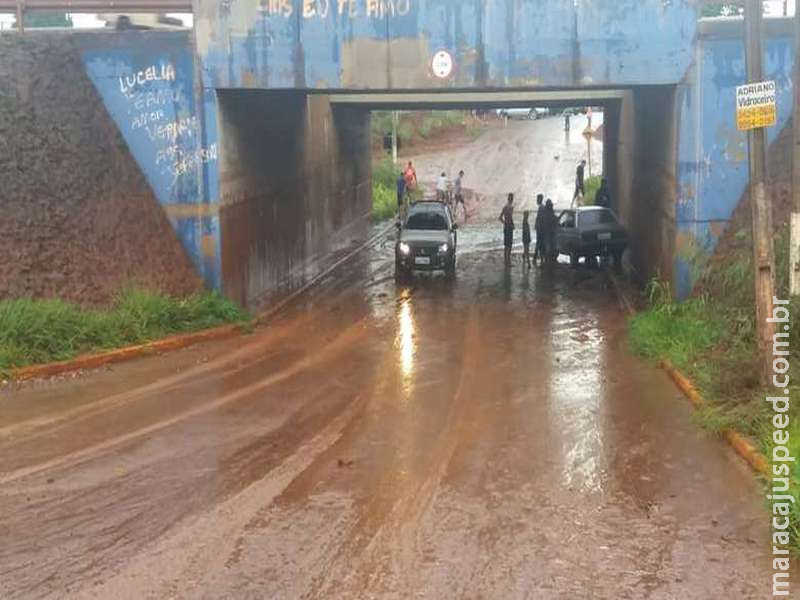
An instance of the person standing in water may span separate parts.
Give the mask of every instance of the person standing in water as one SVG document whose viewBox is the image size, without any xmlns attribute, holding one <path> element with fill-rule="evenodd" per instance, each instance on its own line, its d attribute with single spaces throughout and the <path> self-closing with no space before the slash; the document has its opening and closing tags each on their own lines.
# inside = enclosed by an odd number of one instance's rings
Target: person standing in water
<svg viewBox="0 0 800 600">
<path fill-rule="evenodd" d="M 557 258 L 556 235 L 558 224 L 558 218 L 555 214 L 552 200 L 548 199 L 545 204 L 543 220 L 544 232 L 544 262 L 549 263 L 555 263 Z"/>
<path fill-rule="evenodd" d="M 582 198 L 585 194 L 585 174 L 586 160 L 582 160 L 579 164 L 576 170 L 575 186 L 575 190 L 573 198 L 573 205 L 579 197 Z"/>
<path fill-rule="evenodd" d="M 466 222 L 468 217 L 463 195 L 463 178 L 465 174 L 463 170 L 460 170 L 454 184 L 454 208 L 453 212 L 455 218 L 459 203 L 462 206 L 464 214 L 464 221 Z"/>
<path fill-rule="evenodd" d="M 535 247 L 533 261 L 535 265 L 538 259 L 544 264 L 545 259 L 545 242 L 544 219 L 544 195 L 539 193 L 536 200 L 537 206 L 537 210 L 534 227 L 536 234 Z"/>
<path fill-rule="evenodd" d="M 509 192 L 506 205 L 503 208 L 498 219 L 503 223 L 504 247 L 504 255 L 506 267 L 511 264 L 511 253 L 513 245 L 513 235 L 514 229 L 513 212 L 514 194 Z"/>
<path fill-rule="evenodd" d="M 600 187 L 596 193 L 595 200 L 595 205 L 600 207 L 611 208 L 611 198 L 607 179 L 603 177 Z"/>
<path fill-rule="evenodd" d="M 530 211 L 526 210 L 523 214 L 522 233 L 522 238 L 524 251 L 523 256 L 523 266 L 529 268 L 531 267 L 530 249 L 531 239 L 531 230 L 529 222 Z"/>
<path fill-rule="evenodd" d="M 406 188 L 406 183 L 404 173 L 400 172 L 399 176 L 396 181 L 397 205 L 398 213 L 398 217 L 402 219 L 404 215 L 405 210 Z"/>
<path fill-rule="evenodd" d="M 438 177 L 436 187 L 436 200 L 443 203 L 447 203 L 448 197 L 447 199 L 448 183 L 446 173 L 442 172 L 440 176 Z"/>
</svg>

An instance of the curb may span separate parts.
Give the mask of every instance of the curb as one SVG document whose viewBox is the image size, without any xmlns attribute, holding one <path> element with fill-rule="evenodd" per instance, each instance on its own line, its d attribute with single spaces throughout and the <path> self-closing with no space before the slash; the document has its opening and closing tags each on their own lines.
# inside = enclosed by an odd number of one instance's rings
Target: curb
<svg viewBox="0 0 800 600">
<path fill-rule="evenodd" d="M 721 432 L 722 436 L 728 443 L 750 466 L 756 473 L 765 474 L 769 471 L 769 464 L 765 456 L 759 452 L 749 440 L 737 431 L 728 429 Z M 685 375 L 667 360 L 662 360 L 659 364 L 667 373 L 676 385 L 692 403 L 697 410 L 705 403 L 693 384 Z"/>
<path fill-rule="evenodd" d="M 228 325 L 169 337 L 139 345 L 125 347 L 95 354 L 82 355 L 68 360 L 25 367 L 10 370 L 10 380 L 16 382 L 46 378 L 70 372 L 97 368 L 107 365 L 184 348 L 203 342 L 221 340 L 243 334 L 253 327 L 264 324 L 271 317 L 300 295 L 308 290 L 340 266 L 365 249 L 373 245 L 387 234 L 394 226 L 388 225 L 359 246 L 321 272 L 306 284 L 266 311 L 256 316 L 252 324 L 247 326 L 237 325 Z"/>
<path fill-rule="evenodd" d="M 244 332 L 246 328 L 240 325 L 230 325 L 174 336 L 143 344 L 126 347 L 96 354 L 84 355 L 73 359 L 57 362 L 12 369 L 10 373 L 10 379 L 16 382 L 49 377 L 69 372 L 95 368 L 136 358 L 184 348 L 201 342 L 224 339 L 236 336 Z"/>
<path fill-rule="evenodd" d="M 754 445 L 744 436 L 737 431 L 728 429 L 723 431 L 721 435 L 736 453 L 756 472 L 760 474 L 765 474 L 769 472 L 769 463 L 764 455 L 760 453 Z M 691 402 L 695 409 L 699 409 L 706 403 L 691 380 L 672 364 L 669 360 L 663 359 L 657 365 L 664 370 L 682 393 Z M 621 303 L 632 317 L 636 313 L 616 278 L 613 274 L 608 274 Z"/>
</svg>

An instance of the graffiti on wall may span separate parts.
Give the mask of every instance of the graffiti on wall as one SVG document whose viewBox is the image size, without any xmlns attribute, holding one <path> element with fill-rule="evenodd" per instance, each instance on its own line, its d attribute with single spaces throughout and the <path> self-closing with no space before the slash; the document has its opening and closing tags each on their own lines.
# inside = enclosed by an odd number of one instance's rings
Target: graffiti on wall
<svg viewBox="0 0 800 600">
<path fill-rule="evenodd" d="M 214 95 L 205 93 L 199 106 L 194 94 L 194 63 L 188 38 L 182 34 L 161 34 L 147 43 L 131 32 L 130 37 L 137 37 L 127 46 L 86 50 L 83 55 L 87 73 L 159 202 L 163 205 L 180 240 L 209 287 L 218 289 L 220 285 L 219 244 L 219 223 L 213 207 L 218 193 L 215 164 L 218 159 Z M 211 116 L 211 125 L 203 123 L 206 110 Z"/>
<path fill-rule="evenodd" d="M 365 16 L 369 18 L 382 19 L 387 16 L 405 16 L 411 12 L 411 0 L 302 0 L 299 9 L 304 19 L 310 19 L 314 18 L 325 19 L 333 12 L 337 15 L 349 18 L 355 18 Z M 291 0 L 259 0 L 259 12 L 268 16 L 280 16 L 288 18 L 294 15 L 296 8 Z"/>
<path fill-rule="evenodd" d="M 126 105 L 127 121 L 130 131 L 136 135 L 144 134 L 151 145 L 153 159 L 159 172 L 170 177 L 172 189 L 180 186 L 182 177 L 191 175 L 204 165 L 217 160 L 217 147 L 215 143 L 203 145 L 201 137 L 201 124 L 196 114 L 190 114 L 188 108 L 194 105 L 193 98 L 186 96 L 186 91 L 178 82 L 178 72 L 175 66 L 169 63 L 151 64 L 143 69 L 118 76 L 118 90 Z"/>
</svg>

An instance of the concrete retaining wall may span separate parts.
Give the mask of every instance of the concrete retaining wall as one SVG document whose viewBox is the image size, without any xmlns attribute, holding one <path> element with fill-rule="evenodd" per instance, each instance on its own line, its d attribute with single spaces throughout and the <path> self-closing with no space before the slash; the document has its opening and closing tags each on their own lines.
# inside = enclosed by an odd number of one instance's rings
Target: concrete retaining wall
<svg viewBox="0 0 800 600">
<path fill-rule="evenodd" d="M 104 302 L 122 286 L 133 281 L 172 293 L 181 294 L 200 288 L 201 283 L 189 259 L 145 177 L 87 74 L 81 53 L 80 37 L 55 33 L 30 32 L 24 36 L 0 34 L 0 256 L 0 297 L 59 297 L 86 303 Z"/>
</svg>

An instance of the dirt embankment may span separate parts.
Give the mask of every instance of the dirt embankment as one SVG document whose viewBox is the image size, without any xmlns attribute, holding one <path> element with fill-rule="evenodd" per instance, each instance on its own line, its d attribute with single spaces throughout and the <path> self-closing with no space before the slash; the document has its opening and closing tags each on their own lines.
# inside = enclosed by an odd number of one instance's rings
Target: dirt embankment
<svg viewBox="0 0 800 600">
<path fill-rule="evenodd" d="M 752 237 L 751 233 L 752 213 L 748 190 L 746 190 L 727 225 L 703 274 L 695 286 L 695 293 L 706 293 L 716 298 L 721 298 L 726 294 L 720 287 L 721 279 L 714 276 L 735 263 L 745 262 L 752 259 Z M 792 129 L 787 125 L 769 149 L 768 158 L 768 198 L 772 208 L 773 231 L 778 240 L 788 232 L 792 202 L 791 193 L 792 161 Z"/>
<path fill-rule="evenodd" d="M 25 297 L 40 298 L 54 297 L 89 305 L 105 303 L 124 286 L 133 283 L 179 296 L 198 290 L 202 285 L 188 256 L 87 75 L 77 46 L 71 36 L 51 36 L 42 33 L 21 38 L 0 36 L 0 122 L 0 203 L 4 210 L 0 223 L 0 299 Z"/>
</svg>

